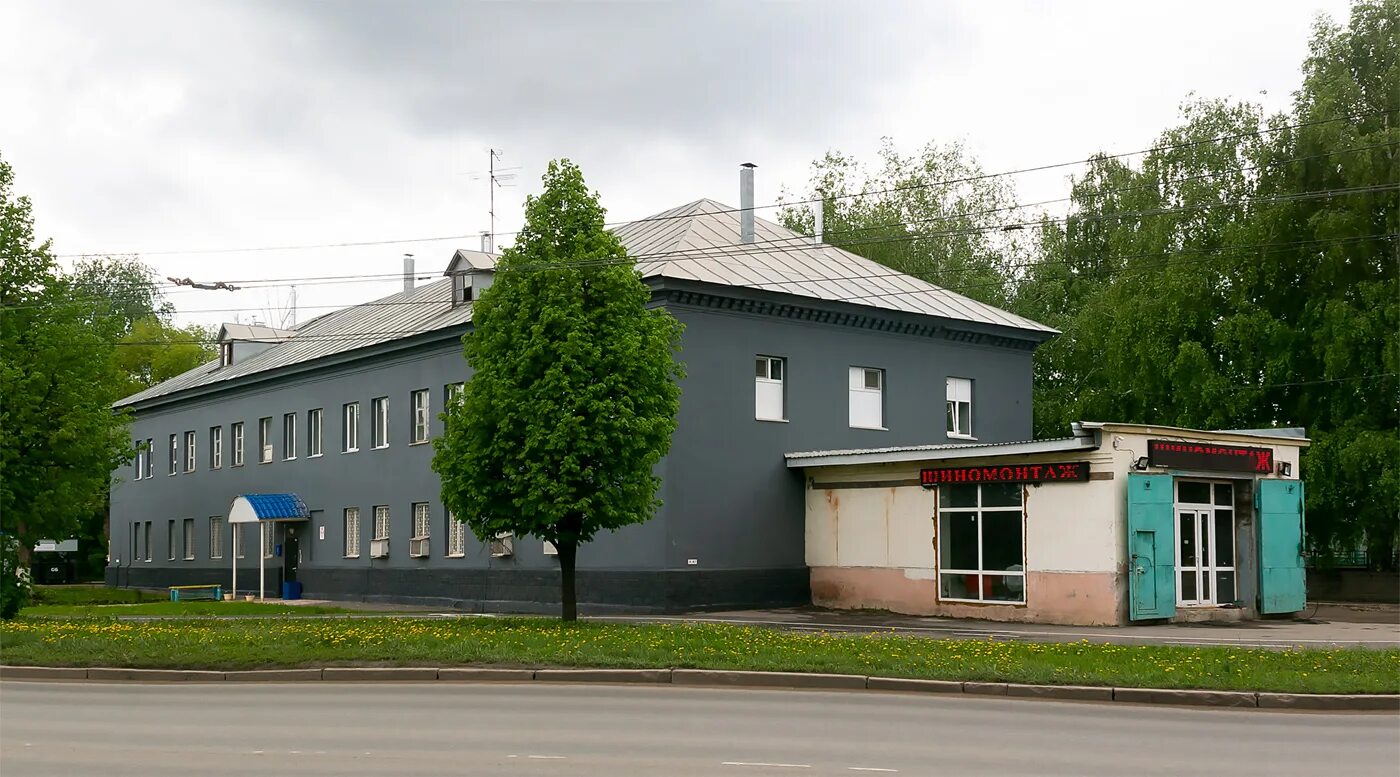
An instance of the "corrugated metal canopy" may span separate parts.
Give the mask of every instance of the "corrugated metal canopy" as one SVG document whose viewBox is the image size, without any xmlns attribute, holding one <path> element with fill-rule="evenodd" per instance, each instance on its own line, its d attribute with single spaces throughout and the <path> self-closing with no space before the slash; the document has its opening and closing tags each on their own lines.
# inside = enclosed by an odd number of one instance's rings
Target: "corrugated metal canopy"
<svg viewBox="0 0 1400 777">
<path fill-rule="evenodd" d="M 250 523 L 262 521 L 295 520 L 304 520 L 309 518 L 308 506 L 295 494 L 283 493 L 281 494 L 244 494 L 237 497 L 231 505 L 228 519 L 230 523 Z"/>
</svg>

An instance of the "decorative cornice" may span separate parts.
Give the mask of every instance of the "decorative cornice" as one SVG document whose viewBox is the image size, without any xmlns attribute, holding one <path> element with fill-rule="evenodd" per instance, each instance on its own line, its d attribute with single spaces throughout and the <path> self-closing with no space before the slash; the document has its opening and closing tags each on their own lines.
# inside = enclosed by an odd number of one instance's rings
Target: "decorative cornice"
<svg viewBox="0 0 1400 777">
<path fill-rule="evenodd" d="M 924 320 L 908 320 L 893 316 L 851 311 L 840 311 L 782 301 L 712 294 L 694 290 L 662 289 L 655 292 L 654 299 L 666 304 L 674 304 L 754 315 L 849 327 L 888 333 L 947 340 L 958 343 L 1032 351 L 1039 345 L 1039 341 L 956 327 L 956 322 L 935 322 Z"/>
</svg>

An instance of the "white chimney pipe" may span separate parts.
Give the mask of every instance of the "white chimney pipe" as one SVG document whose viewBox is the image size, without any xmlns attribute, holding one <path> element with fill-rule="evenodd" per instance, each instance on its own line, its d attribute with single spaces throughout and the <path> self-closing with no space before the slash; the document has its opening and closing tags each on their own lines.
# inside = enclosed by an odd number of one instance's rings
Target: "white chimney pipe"
<svg viewBox="0 0 1400 777">
<path fill-rule="evenodd" d="M 824 201 L 820 199 L 814 204 L 814 227 L 813 240 L 814 244 L 819 245 L 822 243 L 823 233 Z"/>
<path fill-rule="evenodd" d="M 413 254 L 405 252 L 403 260 L 403 289 L 405 293 L 414 290 L 415 282 L 414 276 L 415 272 L 415 264 Z"/>
<path fill-rule="evenodd" d="M 757 166 L 752 162 L 741 163 L 740 180 L 740 203 L 741 243 L 753 243 L 755 238 L 754 228 L 754 170 Z"/>
</svg>

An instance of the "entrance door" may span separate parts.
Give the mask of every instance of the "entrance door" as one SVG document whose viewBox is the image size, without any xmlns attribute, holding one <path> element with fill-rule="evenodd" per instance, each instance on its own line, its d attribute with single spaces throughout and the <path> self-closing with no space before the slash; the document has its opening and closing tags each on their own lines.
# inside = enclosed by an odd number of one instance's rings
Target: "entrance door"
<svg viewBox="0 0 1400 777">
<path fill-rule="evenodd" d="M 1232 482 L 1177 481 L 1176 524 L 1177 602 L 1182 605 L 1217 605 L 1234 603 L 1236 595 L 1234 495 Z"/>
<path fill-rule="evenodd" d="M 1175 614 L 1175 575 L 1173 559 L 1172 475 L 1130 473 L 1128 477 L 1128 581 L 1130 605 L 1129 617 L 1133 620 L 1169 618 Z"/>
<path fill-rule="evenodd" d="M 289 524 L 285 526 L 283 549 L 283 581 L 292 582 L 297 580 L 297 570 L 300 562 L 299 533 L 296 527 Z"/>
<path fill-rule="evenodd" d="M 1261 613 L 1281 613 L 1298 612 L 1306 606 L 1305 572 L 1302 557 L 1304 526 L 1304 490 L 1302 482 L 1266 479 L 1260 481 L 1258 490 L 1259 526 L 1260 607 Z"/>
</svg>

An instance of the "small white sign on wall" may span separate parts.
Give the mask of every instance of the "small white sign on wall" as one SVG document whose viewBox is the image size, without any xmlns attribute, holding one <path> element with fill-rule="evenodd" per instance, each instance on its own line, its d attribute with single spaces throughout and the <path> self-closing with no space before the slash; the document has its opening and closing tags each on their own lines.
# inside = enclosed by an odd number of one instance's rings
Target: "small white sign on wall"
<svg viewBox="0 0 1400 777">
<path fill-rule="evenodd" d="M 325 540 L 325 526 L 323 525 L 318 528 L 318 540 Z"/>
</svg>

